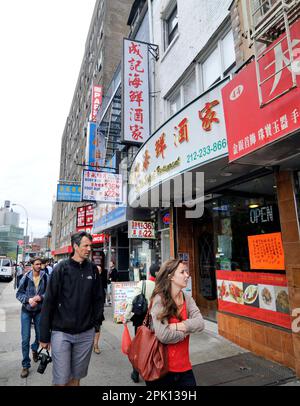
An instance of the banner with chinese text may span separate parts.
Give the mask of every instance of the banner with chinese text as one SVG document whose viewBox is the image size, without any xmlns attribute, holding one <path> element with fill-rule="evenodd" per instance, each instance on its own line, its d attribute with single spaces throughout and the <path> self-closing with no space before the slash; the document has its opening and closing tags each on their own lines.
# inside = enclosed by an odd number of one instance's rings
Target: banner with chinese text
<svg viewBox="0 0 300 406">
<path fill-rule="evenodd" d="M 123 127 L 123 141 L 133 143 L 142 144 L 150 137 L 150 121 L 149 98 L 149 76 L 148 53 L 148 44 L 127 39 L 124 39 L 123 46 Z"/>
<path fill-rule="evenodd" d="M 106 165 L 105 164 L 106 148 L 105 135 L 100 131 L 99 126 L 97 130 L 97 124 L 89 121 L 87 128 L 87 142 L 86 157 L 86 161 L 89 166 L 89 170 L 98 169 Z"/>
<path fill-rule="evenodd" d="M 82 179 L 82 201 L 92 201 L 112 203 L 122 203 L 122 175 L 102 172 L 83 170 Z"/>
</svg>

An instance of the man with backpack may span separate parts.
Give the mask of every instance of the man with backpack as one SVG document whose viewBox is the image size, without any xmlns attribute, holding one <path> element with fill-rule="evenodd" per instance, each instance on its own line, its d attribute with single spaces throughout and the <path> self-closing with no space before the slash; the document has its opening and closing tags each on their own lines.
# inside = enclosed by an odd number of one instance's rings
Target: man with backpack
<svg viewBox="0 0 300 406">
<path fill-rule="evenodd" d="M 40 336 L 40 325 L 41 309 L 48 281 L 48 276 L 45 272 L 41 270 L 42 261 L 41 258 L 34 258 L 32 261 L 32 270 L 25 274 L 20 281 L 18 289 L 15 297 L 22 303 L 21 318 L 22 353 L 23 354 L 21 377 L 26 378 L 29 373 L 29 369 L 31 365 L 31 360 L 29 356 L 29 352 L 31 329 L 31 322 L 33 321 L 35 332 L 35 341 L 31 346 L 34 363 L 38 361 L 38 351 Z"/>
<path fill-rule="evenodd" d="M 92 242 L 92 236 L 84 231 L 71 236 L 71 242 L 73 251 L 69 259 L 61 261 L 54 269 L 50 278 L 42 309 L 41 322 L 41 347 L 49 350 L 51 344 L 53 384 L 59 386 L 80 386 L 80 380 L 87 375 L 94 340 L 95 326 L 99 325 L 103 317 L 104 298 L 100 275 L 95 264 L 89 260 Z"/>
</svg>

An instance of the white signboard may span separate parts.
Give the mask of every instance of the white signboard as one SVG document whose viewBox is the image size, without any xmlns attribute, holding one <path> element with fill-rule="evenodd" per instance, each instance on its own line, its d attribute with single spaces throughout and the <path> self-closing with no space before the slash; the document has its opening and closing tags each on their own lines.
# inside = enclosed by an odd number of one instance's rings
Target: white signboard
<svg viewBox="0 0 300 406">
<path fill-rule="evenodd" d="M 124 316 L 126 310 L 126 306 L 128 299 L 132 299 L 135 294 L 135 289 L 138 282 L 113 282 L 112 285 L 113 307 L 113 318 L 116 323 L 120 323 L 123 322 Z"/>
<path fill-rule="evenodd" d="M 82 201 L 92 201 L 113 203 L 117 203 L 122 202 L 122 175 L 109 173 L 105 172 L 99 172 L 95 171 L 83 170 L 82 179 Z"/>
<path fill-rule="evenodd" d="M 141 239 L 155 239 L 155 232 L 154 223 L 152 222 L 140 221 L 136 221 L 132 220 L 134 221 L 128 221 L 128 238 Z"/>
<path fill-rule="evenodd" d="M 139 151 L 132 165 L 130 176 L 130 183 L 129 204 L 133 203 L 137 197 L 142 195 L 150 189 L 167 180 L 173 178 L 178 174 L 183 173 L 228 154 L 227 140 L 221 93 L 222 86 L 223 88 L 228 81 L 226 80 L 197 99 L 183 110 L 176 114 L 159 129 L 151 137 Z"/>
<path fill-rule="evenodd" d="M 123 141 L 131 143 L 135 143 L 142 144 L 149 138 L 150 132 L 149 92 L 148 45 L 140 42 L 124 39 L 123 46 L 123 133 Z"/>
</svg>

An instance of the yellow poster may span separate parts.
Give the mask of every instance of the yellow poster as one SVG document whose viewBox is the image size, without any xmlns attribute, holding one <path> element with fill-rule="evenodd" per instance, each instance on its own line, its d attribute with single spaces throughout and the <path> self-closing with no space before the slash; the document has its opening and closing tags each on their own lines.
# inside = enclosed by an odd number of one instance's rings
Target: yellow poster
<svg viewBox="0 0 300 406">
<path fill-rule="evenodd" d="M 262 234 L 260 235 L 248 236 L 248 242 L 250 261 L 250 268 L 257 270 L 261 269 L 264 270 L 285 270 L 284 255 L 282 243 L 281 233 L 280 233 Z"/>
</svg>

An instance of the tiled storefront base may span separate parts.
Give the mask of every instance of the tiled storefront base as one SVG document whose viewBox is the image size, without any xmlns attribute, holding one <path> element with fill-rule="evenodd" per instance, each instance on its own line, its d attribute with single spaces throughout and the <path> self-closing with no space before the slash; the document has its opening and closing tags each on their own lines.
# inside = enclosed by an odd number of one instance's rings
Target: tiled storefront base
<svg viewBox="0 0 300 406">
<path fill-rule="evenodd" d="M 297 370 L 294 353 L 293 344 L 292 333 L 287 332 L 270 326 L 256 323 L 256 322 L 222 313 L 218 313 L 218 324 L 219 334 L 240 346 L 252 352 L 269 360 L 274 361 L 293 369 Z"/>
</svg>

